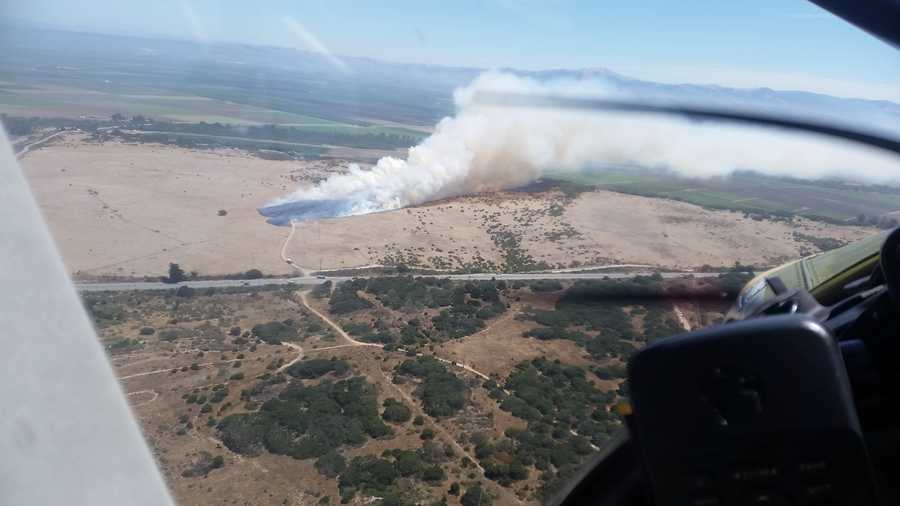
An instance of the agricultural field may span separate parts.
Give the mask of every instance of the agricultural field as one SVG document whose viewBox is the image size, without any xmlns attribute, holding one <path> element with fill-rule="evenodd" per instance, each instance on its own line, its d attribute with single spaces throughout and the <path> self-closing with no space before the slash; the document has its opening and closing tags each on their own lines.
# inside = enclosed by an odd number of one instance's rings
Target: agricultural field
<svg viewBox="0 0 900 506">
<path fill-rule="evenodd" d="M 535 504 L 549 498 L 576 469 L 605 446 L 622 425 L 614 406 L 628 394 L 623 382 L 625 359 L 646 343 L 683 330 L 717 322 L 746 275 L 734 272 L 715 278 L 662 280 L 656 277 L 582 282 L 456 282 L 435 278 L 391 277 L 360 279 L 301 292 L 291 287 L 214 290 L 175 289 L 164 293 L 134 292 L 83 294 L 85 304 L 168 483 L 179 503 L 217 504 L 226 499 L 242 504 L 331 504 L 378 499 L 391 504 L 432 503 L 469 504 L 466 494 L 481 496 L 481 504 Z"/>
<path fill-rule="evenodd" d="M 131 144 L 159 144 L 201 150 L 234 148 L 244 150 L 261 158 L 274 159 L 300 159 L 339 158 L 347 160 L 376 162 L 379 157 L 390 155 L 402 156 L 406 149 L 422 140 L 424 134 L 414 130 L 382 126 L 336 127 L 328 125 L 287 126 L 283 125 L 252 125 L 209 123 L 180 123 L 141 116 L 127 116 L 115 112 L 109 119 L 80 119 L 57 117 L 49 118 L 0 115 L 0 123 L 16 142 L 29 138 L 34 139 L 66 131 L 88 132 L 92 141 L 99 142 L 115 140 Z M 335 148 L 341 150 L 340 156 L 334 153 Z"/>
<path fill-rule="evenodd" d="M 547 175 L 548 180 L 571 182 L 628 194 L 663 198 L 687 202 L 709 208 L 737 211 L 768 218 L 802 217 L 831 223 L 870 224 L 889 228 L 897 224 L 897 214 L 900 210 L 900 191 L 895 188 L 826 181 L 804 181 L 795 179 L 772 177 L 750 172 L 740 172 L 728 177 L 697 179 L 690 179 L 653 171 L 609 169 L 574 173 L 555 172 Z"/>
<path fill-rule="evenodd" d="M 282 124 L 314 129 L 365 127 L 380 125 L 407 126 L 426 131 L 440 118 L 452 112 L 452 100 L 446 95 L 454 86 L 471 79 L 474 71 L 438 78 L 443 72 L 428 72 L 424 69 L 406 69 L 402 80 L 366 60 L 356 62 L 353 74 L 339 73 L 317 54 L 281 48 L 256 48 L 240 45 L 221 45 L 212 50 L 197 43 L 47 30 L 14 29 L 5 36 L 13 46 L 0 60 L 0 113 L 49 117 L 109 117 L 115 113 L 146 116 L 179 122 L 245 124 Z"/>
<path fill-rule="evenodd" d="M 239 148 L 269 156 L 296 158 L 330 157 L 328 147 L 339 148 L 341 157 L 372 162 L 385 155 L 397 155 L 423 138 L 442 114 L 449 111 L 446 97 L 437 97 L 436 91 L 418 88 L 420 82 L 373 75 L 363 87 L 356 78 L 327 71 L 315 55 L 272 48 L 260 53 L 245 47 L 223 45 L 212 54 L 204 47 L 194 43 L 54 31 L 15 30 L 7 35 L 16 48 L 0 57 L 0 112 L 9 131 L 30 120 L 34 128 L 78 128 L 91 131 L 103 129 L 105 135 L 132 142 L 162 143 L 200 149 Z M 299 64 L 292 69 L 268 60 L 287 57 Z M 418 96 L 425 102 L 410 104 L 408 98 Z"/>
</svg>

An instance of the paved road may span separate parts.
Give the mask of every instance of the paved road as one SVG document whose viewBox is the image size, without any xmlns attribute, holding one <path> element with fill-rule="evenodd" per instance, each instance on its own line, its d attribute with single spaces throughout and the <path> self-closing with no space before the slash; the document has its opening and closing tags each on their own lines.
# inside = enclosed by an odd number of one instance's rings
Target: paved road
<svg viewBox="0 0 900 506">
<path fill-rule="evenodd" d="M 329 280 L 336 283 L 352 279 L 348 276 L 339 276 L 320 278 L 308 276 L 287 278 L 268 278 L 249 280 L 207 280 L 187 281 L 175 284 L 156 282 L 117 282 L 95 283 L 76 283 L 76 288 L 80 291 L 121 291 L 144 290 L 169 290 L 184 286 L 200 289 L 205 288 L 222 288 L 247 286 L 254 287 L 277 285 L 317 285 Z M 452 280 L 504 280 L 508 281 L 601 279 L 605 278 L 618 279 L 631 278 L 640 275 L 648 275 L 652 272 L 640 272 L 620 273 L 600 272 L 598 273 L 552 273 L 476 274 L 424 275 L 418 277 L 427 277 L 448 278 Z M 676 278 L 690 274 L 699 278 L 719 276 L 717 273 L 662 272 L 663 278 Z M 371 276 L 356 276 L 360 277 L 373 277 Z"/>
</svg>

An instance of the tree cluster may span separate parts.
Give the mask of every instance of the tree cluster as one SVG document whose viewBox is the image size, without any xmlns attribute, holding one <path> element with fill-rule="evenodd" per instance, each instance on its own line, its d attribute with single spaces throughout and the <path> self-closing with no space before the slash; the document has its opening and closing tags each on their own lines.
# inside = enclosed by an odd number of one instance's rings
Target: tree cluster
<svg viewBox="0 0 900 506">
<path fill-rule="evenodd" d="M 332 293 L 329 302 L 329 311 L 333 314 L 346 314 L 365 309 L 369 309 L 373 307 L 372 303 L 358 296 L 358 292 L 365 289 L 367 280 L 363 278 L 358 278 L 338 284 Z"/>
<path fill-rule="evenodd" d="M 487 435 L 477 434 L 472 438 L 476 456 L 484 468 L 487 477 L 503 485 L 527 478 L 532 469 L 540 471 L 542 484 L 541 494 L 547 499 L 563 479 L 573 473 L 589 454 L 602 447 L 608 440 L 610 433 L 620 425 L 609 409 L 616 397 L 614 393 L 601 391 L 587 380 L 585 369 L 540 358 L 518 364 L 503 386 L 510 396 L 497 389 L 493 394 L 501 399 L 501 408 L 526 421 L 527 429 L 509 428 L 500 441 L 491 441 Z"/>
<path fill-rule="evenodd" d="M 314 386 L 305 386 L 297 381 L 292 382 L 278 397 L 265 402 L 257 412 L 233 414 L 222 419 L 218 425 L 219 436 L 228 448 L 238 453 L 253 455 L 264 449 L 276 454 L 288 455 L 300 459 L 319 457 L 344 445 L 361 445 L 368 437 L 377 438 L 392 435 L 392 431 L 379 417 L 375 387 L 360 376 L 336 382 L 326 381 Z"/>
<path fill-rule="evenodd" d="M 349 371 L 349 365 L 346 361 L 333 358 L 330 359 L 316 358 L 304 360 L 296 363 L 286 369 L 287 374 L 296 378 L 307 379 L 311 379 L 318 378 L 332 372 L 337 376 L 342 376 Z"/>
<path fill-rule="evenodd" d="M 266 323 L 254 325 L 251 330 L 251 334 L 255 337 L 269 344 L 279 344 L 283 341 L 289 341 L 297 338 L 297 329 L 293 320 L 286 320 L 282 321 L 271 321 Z"/>
<path fill-rule="evenodd" d="M 469 389 L 465 382 L 449 371 L 444 364 L 432 357 L 426 356 L 421 356 L 414 359 L 406 360 L 394 369 L 397 374 L 415 377 L 422 381 L 416 393 L 422 398 L 424 411 L 433 417 L 440 417 L 451 416 L 464 407 L 468 399 Z"/>
<path fill-rule="evenodd" d="M 383 403 L 384 410 L 382 414 L 383 419 L 389 422 L 398 424 L 408 422 L 412 417 L 411 409 L 399 400 L 392 398 L 387 398 Z"/>
<path fill-rule="evenodd" d="M 340 475 L 339 484 L 342 500 L 349 502 L 359 492 L 380 497 L 387 503 L 398 503 L 402 502 L 399 492 L 395 486 L 397 480 L 401 478 L 416 479 L 432 485 L 438 484 L 446 480 L 446 474 L 441 465 L 447 458 L 446 453 L 435 443 L 426 441 L 421 448 L 415 450 L 399 449 L 385 450 L 380 457 L 370 455 L 353 458 Z"/>
</svg>

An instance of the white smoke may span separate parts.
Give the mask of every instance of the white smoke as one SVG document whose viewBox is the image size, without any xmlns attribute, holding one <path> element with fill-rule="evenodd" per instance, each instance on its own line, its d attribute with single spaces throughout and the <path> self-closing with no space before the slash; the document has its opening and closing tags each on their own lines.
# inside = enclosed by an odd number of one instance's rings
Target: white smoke
<svg viewBox="0 0 900 506">
<path fill-rule="evenodd" d="M 542 82 L 498 72 L 488 72 L 454 94 L 458 113 L 439 122 L 433 134 L 411 150 L 405 160 L 385 156 L 370 171 L 352 165 L 346 174 L 336 175 L 315 186 L 300 189 L 272 205 L 309 202 L 339 202 L 334 215 L 350 215 L 389 210 L 445 197 L 515 187 L 533 181 L 547 171 L 575 171 L 602 164 L 665 169 L 689 177 L 725 176 L 737 170 L 752 170 L 765 174 L 811 179 L 835 177 L 869 183 L 893 184 L 900 181 L 899 160 L 886 153 L 837 140 L 776 130 L 727 126 L 722 123 L 698 123 L 660 117 L 617 115 L 588 112 L 482 106 L 471 99 L 479 91 L 556 95 L 609 97 L 616 91 L 600 80 Z"/>
</svg>

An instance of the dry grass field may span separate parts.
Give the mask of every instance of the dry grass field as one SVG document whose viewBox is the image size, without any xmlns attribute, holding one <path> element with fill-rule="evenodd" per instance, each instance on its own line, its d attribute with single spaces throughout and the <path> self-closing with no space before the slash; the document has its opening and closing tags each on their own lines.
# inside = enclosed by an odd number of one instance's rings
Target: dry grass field
<svg viewBox="0 0 900 506">
<path fill-rule="evenodd" d="M 687 203 L 601 191 L 567 195 L 553 189 L 536 192 L 505 192 L 445 200 L 417 207 L 371 215 L 300 223 L 284 253 L 308 270 L 347 268 L 372 264 L 403 264 L 440 269 L 511 271 L 636 262 L 669 269 L 732 265 L 735 261 L 760 266 L 773 265 L 816 249 L 793 233 L 850 241 L 872 233 L 873 229 L 830 225 L 801 219 L 791 223 L 752 219 L 735 212 L 707 210 Z M 256 268 L 267 274 L 288 274 L 294 271 L 280 256 L 290 229 L 267 225 L 256 209 L 302 185 L 313 183 L 345 166 L 341 161 L 267 161 L 238 150 L 201 151 L 149 144 L 91 143 L 78 134 L 68 134 L 47 146 L 28 153 L 21 162 L 71 272 L 78 278 L 158 276 L 171 261 L 204 275 L 221 275 Z"/>
</svg>

